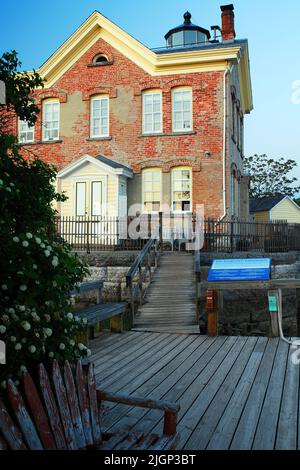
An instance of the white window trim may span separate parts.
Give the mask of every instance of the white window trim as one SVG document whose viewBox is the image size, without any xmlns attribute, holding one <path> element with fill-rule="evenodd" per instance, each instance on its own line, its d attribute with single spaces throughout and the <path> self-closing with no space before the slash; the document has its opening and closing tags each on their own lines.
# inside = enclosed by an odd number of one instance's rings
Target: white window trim
<svg viewBox="0 0 300 470">
<path fill-rule="evenodd" d="M 163 194 L 163 179 L 162 170 L 159 168 L 149 168 L 142 171 L 142 212 L 145 214 L 158 214 L 161 210 L 163 202 L 162 200 Z M 146 210 L 145 205 L 145 175 L 147 172 L 151 172 L 156 171 L 160 173 L 160 207 L 159 211 L 150 211 Z"/>
<path fill-rule="evenodd" d="M 177 87 L 172 89 L 172 132 L 175 133 L 188 132 L 192 132 L 193 130 L 193 91 L 191 87 Z M 175 129 L 174 124 L 175 126 L 175 118 L 174 95 L 179 92 L 184 92 L 186 91 L 190 91 L 191 95 L 190 105 L 190 109 L 191 127 L 188 129 L 185 128 Z"/>
<path fill-rule="evenodd" d="M 91 97 L 90 102 L 90 138 L 98 138 L 109 137 L 110 133 L 110 104 L 109 95 L 96 95 Z M 93 111 L 93 102 L 96 101 L 105 101 L 103 100 L 107 100 L 108 107 L 107 116 L 107 133 L 103 134 L 93 134 L 93 118 L 94 120 Z"/>
<path fill-rule="evenodd" d="M 171 174 L 171 212 L 175 214 L 192 213 L 193 203 L 193 180 L 192 182 L 193 177 L 193 173 L 191 168 L 189 167 L 176 167 L 172 169 Z M 179 171 L 177 170 L 185 171 L 189 171 L 190 173 L 190 210 L 184 210 L 186 211 L 180 210 L 173 210 L 175 200 L 174 199 L 174 180 L 173 176 L 175 171 Z"/>
<path fill-rule="evenodd" d="M 18 134 L 19 142 L 22 144 L 29 143 L 33 143 L 35 138 L 35 127 L 34 125 L 32 126 L 31 127 L 32 130 L 25 131 L 26 133 L 26 139 L 25 141 L 21 141 L 20 136 L 21 136 L 21 132 L 25 132 L 23 131 L 21 131 L 21 123 L 26 123 L 29 128 L 28 122 L 20 119 L 18 121 Z M 33 134 L 33 138 L 29 140 L 27 138 L 27 132 L 32 132 Z"/>
<path fill-rule="evenodd" d="M 59 99 L 51 98 L 52 99 L 47 99 L 43 101 L 42 112 L 42 140 L 45 142 L 49 142 L 56 141 L 60 139 L 60 103 Z M 48 104 L 58 104 L 58 128 L 57 126 L 58 134 L 56 138 L 54 138 L 50 139 L 46 137 L 46 129 L 44 125 L 45 120 L 44 119 L 45 109 L 44 109 L 46 105 L 50 105 Z"/>
<path fill-rule="evenodd" d="M 153 89 L 145 91 L 142 94 L 142 133 L 146 135 L 149 134 L 158 134 L 163 132 L 163 114 L 162 95 L 162 91 L 159 89 Z M 154 130 L 154 128 L 150 131 L 146 131 L 145 126 L 145 97 L 150 95 L 154 95 L 155 94 L 159 94 L 160 96 L 160 118 L 161 116 L 160 123 L 160 129 L 158 130 Z M 154 118 L 153 120 L 153 128 L 154 126 Z M 153 112 L 152 115 L 154 114 Z"/>
</svg>

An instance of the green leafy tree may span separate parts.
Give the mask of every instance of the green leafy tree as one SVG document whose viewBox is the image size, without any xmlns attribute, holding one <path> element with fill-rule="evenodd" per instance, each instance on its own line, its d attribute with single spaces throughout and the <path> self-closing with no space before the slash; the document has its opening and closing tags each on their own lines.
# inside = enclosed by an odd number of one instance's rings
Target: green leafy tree
<svg viewBox="0 0 300 470">
<path fill-rule="evenodd" d="M 16 137 L 6 133 L 6 113 L 10 113 L 12 106 L 18 116 L 26 119 L 31 123 L 35 122 L 37 110 L 30 96 L 34 88 L 42 83 L 40 76 L 20 78 L 17 68 L 20 64 L 15 53 L 4 55 L 0 61 L 0 77 L 7 85 L 7 104 L 2 106 L 1 113 L 4 117 L 0 124 L 0 258 L 2 262 L 0 273 L 0 339 L 6 343 L 7 353 L 7 366 L 0 366 L 0 381 L 4 387 L 9 377 L 16 381 L 24 369 L 31 369 L 41 361 L 45 363 L 55 358 L 59 361 L 67 359 L 73 361 L 90 353 L 86 346 L 78 341 L 79 335 L 83 332 L 84 324 L 72 311 L 72 303 L 65 294 L 77 286 L 89 270 L 73 253 L 70 246 L 56 234 L 53 201 L 61 201 L 65 198 L 56 192 L 54 185 L 56 170 L 33 155 L 22 156 Z"/>
<path fill-rule="evenodd" d="M 289 175 L 297 167 L 297 163 L 294 160 L 281 158 L 278 160 L 268 158 L 267 155 L 255 155 L 245 158 L 244 163 L 244 170 L 250 175 L 250 197 L 270 197 L 283 195 L 292 197 L 299 192 L 300 186 L 295 184 L 297 182 L 297 178 Z"/>
</svg>

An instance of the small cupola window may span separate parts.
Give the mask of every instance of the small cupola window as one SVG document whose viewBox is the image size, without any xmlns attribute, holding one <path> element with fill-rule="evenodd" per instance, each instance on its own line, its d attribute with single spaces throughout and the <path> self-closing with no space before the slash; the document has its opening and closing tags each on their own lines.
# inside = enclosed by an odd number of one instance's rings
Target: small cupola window
<svg viewBox="0 0 300 470">
<path fill-rule="evenodd" d="M 187 11 L 184 15 L 184 23 L 170 30 L 165 36 L 167 47 L 172 48 L 193 47 L 198 46 L 204 44 L 209 41 L 210 37 L 209 31 L 196 25 L 191 22 L 191 13 Z"/>
</svg>

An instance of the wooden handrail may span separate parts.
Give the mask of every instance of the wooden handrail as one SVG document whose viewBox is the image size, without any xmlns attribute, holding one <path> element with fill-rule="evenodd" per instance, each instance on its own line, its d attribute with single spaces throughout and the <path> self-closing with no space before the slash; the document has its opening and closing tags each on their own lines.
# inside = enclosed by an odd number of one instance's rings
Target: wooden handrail
<svg viewBox="0 0 300 470">
<path fill-rule="evenodd" d="M 139 293 L 139 300 L 141 306 L 142 304 L 144 295 L 143 286 L 143 282 L 146 278 L 148 273 L 151 281 L 152 275 L 152 270 L 151 253 L 154 248 L 155 267 L 157 267 L 158 250 L 159 240 L 150 238 L 149 240 L 133 263 L 126 276 L 126 285 L 129 291 L 129 299 L 131 306 L 131 321 L 133 325 L 135 310 L 135 305 L 136 299 Z M 134 287 L 133 284 L 133 280 L 138 272 L 139 277 L 138 282 Z M 143 270 L 143 268 L 146 259 L 146 265 Z"/>
<path fill-rule="evenodd" d="M 137 272 L 139 268 L 139 267 L 143 262 L 145 258 L 151 250 L 157 240 L 153 239 L 149 239 L 149 240 L 133 263 L 126 276 L 126 281 L 128 281 L 128 279 L 133 279 Z M 128 288 L 128 284 L 127 282 L 127 286 Z"/>
</svg>

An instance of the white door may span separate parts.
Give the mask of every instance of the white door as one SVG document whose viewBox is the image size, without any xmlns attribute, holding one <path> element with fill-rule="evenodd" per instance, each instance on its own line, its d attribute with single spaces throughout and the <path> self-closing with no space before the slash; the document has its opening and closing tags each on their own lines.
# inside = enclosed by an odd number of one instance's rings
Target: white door
<svg viewBox="0 0 300 470">
<path fill-rule="evenodd" d="M 75 185 L 75 204 L 76 202 L 75 212 L 77 221 L 76 226 L 76 231 L 78 235 L 84 235 L 87 231 L 88 220 L 93 220 L 89 225 L 89 232 L 93 235 L 100 235 L 102 230 L 102 224 L 99 220 L 102 214 L 102 206 L 103 194 L 102 181 L 91 181 L 88 180 L 84 181 L 78 181 Z"/>
<path fill-rule="evenodd" d="M 76 194 L 75 195 L 76 207 L 75 209 L 76 217 L 81 217 L 85 216 L 86 218 L 97 217 L 102 216 L 103 202 L 103 188 L 102 181 L 98 181 L 84 181 L 76 182 L 75 189 Z"/>
</svg>

